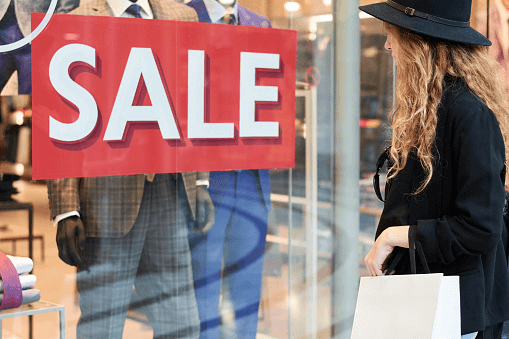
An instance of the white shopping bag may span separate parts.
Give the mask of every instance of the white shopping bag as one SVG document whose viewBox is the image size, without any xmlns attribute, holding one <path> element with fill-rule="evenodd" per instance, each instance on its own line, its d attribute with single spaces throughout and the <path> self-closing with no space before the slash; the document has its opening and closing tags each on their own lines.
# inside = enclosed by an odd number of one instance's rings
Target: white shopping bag
<svg viewBox="0 0 509 339">
<path fill-rule="evenodd" d="M 372 277 L 362 277 L 360 283 L 351 339 L 414 339 L 461 339 L 459 276 L 445 276 L 441 273 L 437 274 L 422 274 L 396 275 Z"/>
</svg>

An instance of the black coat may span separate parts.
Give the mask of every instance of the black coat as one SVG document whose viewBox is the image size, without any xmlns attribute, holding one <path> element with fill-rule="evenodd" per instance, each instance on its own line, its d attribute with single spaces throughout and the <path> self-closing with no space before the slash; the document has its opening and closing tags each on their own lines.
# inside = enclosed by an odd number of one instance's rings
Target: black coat
<svg viewBox="0 0 509 339">
<path fill-rule="evenodd" d="M 419 161 L 412 154 L 404 170 L 386 185 L 386 201 L 377 231 L 377 238 L 387 227 L 402 225 L 418 225 L 418 235 L 432 273 L 442 272 L 446 275 L 460 275 L 460 283 L 462 334 L 474 332 L 509 319 L 509 281 L 506 256 L 507 236 L 503 220 L 504 190 L 504 165 L 505 155 L 503 138 L 495 114 L 458 79 L 446 78 L 442 100 L 438 110 L 438 119 L 434 152 L 436 157 L 432 179 L 423 192 L 417 195 L 408 194 L 416 191 L 425 177 Z M 400 274 L 410 273 L 407 259 L 397 266 L 396 272 Z"/>
</svg>

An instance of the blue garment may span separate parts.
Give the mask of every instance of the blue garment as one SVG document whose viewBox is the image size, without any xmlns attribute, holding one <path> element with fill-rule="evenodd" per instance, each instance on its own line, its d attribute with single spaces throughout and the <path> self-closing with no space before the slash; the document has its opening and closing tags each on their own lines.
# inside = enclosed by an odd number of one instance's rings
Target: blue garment
<svg viewBox="0 0 509 339">
<path fill-rule="evenodd" d="M 266 240 L 268 212 L 263 196 L 259 189 L 258 171 L 231 171 L 229 172 L 211 172 L 209 192 L 215 208 L 215 224 L 209 232 L 205 235 L 190 233 L 189 238 L 192 257 L 193 278 L 201 325 L 201 331 L 200 338 L 219 338 L 219 307 L 221 287 L 221 267 L 224 259 L 224 268 L 223 275 L 227 277 L 230 296 L 235 311 L 236 327 L 236 333 L 235 338 L 256 338 L 258 318 L 258 310 L 261 293 L 261 282 L 263 270 L 263 258 Z"/>
<path fill-rule="evenodd" d="M 224 15 L 228 14 L 227 9 L 216 0 L 203 0 L 203 4 L 205 5 L 205 11 L 202 13 L 206 13 L 210 19 L 207 21 L 200 21 L 202 22 L 206 22 L 226 24 L 228 23 L 224 21 Z M 236 0 L 232 8 L 232 13 L 235 18 L 235 22 L 238 22 L 237 17 L 238 19 L 238 3 Z"/>
<path fill-rule="evenodd" d="M 0 2 L 0 45 L 4 45 L 16 42 L 20 40 L 29 34 L 31 30 L 31 13 L 46 13 L 52 0 L 33 0 L 29 1 L 25 0 L 4 0 Z M 0 91 L 4 88 L 14 71 L 18 70 L 18 94 L 31 94 L 31 62 L 30 45 L 26 45 L 21 48 L 7 53 L 0 53 Z M 59 0 L 54 11 L 59 14 L 66 13 L 75 8 L 78 7 L 80 0 Z"/>
<path fill-rule="evenodd" d="M 18 69 L 18 94 L 31 94 L 31 50 L 30 45 L 25 45 L 23 47 L 8 53 L 0 53 L 0 91 L 4 88 L 7 82 L 13 73 Z M 4 16 L 0 21 L 0 45 L 10 44 L 20 40 L 24 37 L 17 22 L 14 7 L 14 2 L 11 2 Z"/>
<path fill-rule="evenodd" d="M 238 8 L 239 24 L 246 26 L 267 27 L 271 27 L 270 21 L 265 17 L 258 14 L 250 10 L 243 6 L 239 5 Z M 199 21 L 202 22 L 210 23 L 212 22 L 205 5 L 203 0 L 193 0 L 186 4 L 195 9 L 198 15 Z"/>
<path fill-rule="evenodd" d="M 227 276 L 228 288 L 235 312 L 236 332 L 235 338 L 256 338 L 263 269 L 263 258 L 267 231 L 268 213 L 271 207 L 270 196 L 270 178 L 268 170 L 210 172 L 209 192 L 215 207 L 215 224 L 207 235 L 190 234 L 190 244 L 196 295 L 201 325 L 200 338 L 219 338 L 219 306 L 221 290 L 221 265 L 224 260 L 224 270 L 223 275 Z M 237 16 L 240 25 L 264 27 L 271 27 L 268 19 L 253 12 L 242 6 L 236 4 L 233 14 Z M 204 0 L 193 0 L 187 4 L 196 10 L 200 22 L 212 22 Z M 218 13 L 212 13 L 216 23 L 224 23 L 217 7 Z"/>
</svg>

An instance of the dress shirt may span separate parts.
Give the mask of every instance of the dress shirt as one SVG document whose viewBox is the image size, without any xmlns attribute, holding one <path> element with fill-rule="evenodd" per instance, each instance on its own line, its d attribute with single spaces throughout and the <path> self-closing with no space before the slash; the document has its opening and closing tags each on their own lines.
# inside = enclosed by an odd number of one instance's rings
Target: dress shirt
<svg viewBox="0 0 509 339">
<path fill-rule="evenodd" d="M 59 215 L 56 216 L 54 220 L 54 226 L 57 226 L 59 221 L 69 217 L 74 216 L 80 217 L 80 215 L 78 211 L 71 211 L 69 212 L 63 213 Z"/>
<path fill-rule="evenodd" d="M 228 13 L 227 9 L 215 0 L 203 0 L 204 3 L 212 23 L 217 23 L 226 24 L 223 18 Z M 238 23 L 238 1 L 235 2 L 232 8 L 234 13 L 232 13 L 235 17 Z"/>
<path fill-rule="evenodd" d="M 134 3 L 128 0 L 106 0 L 113 13 L 115 17 L 134 17 L 125 11 Z M 153 13 L 150 6 L 148 0 L 139 0 L 135 3 L 141 7 L 140 14 L 143 19 L 153 19 Z"/>
</svg>

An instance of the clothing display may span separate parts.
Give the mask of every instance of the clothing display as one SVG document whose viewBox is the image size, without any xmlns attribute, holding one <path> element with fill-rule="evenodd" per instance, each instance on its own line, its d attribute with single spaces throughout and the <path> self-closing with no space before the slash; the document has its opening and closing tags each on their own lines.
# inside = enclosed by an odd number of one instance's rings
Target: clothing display
<svg viewBox="0 0 509 339">
<path fill-rule="evenodd" d="M 18 274 L 22 274 L 27 273 L 33 270 L 33 265 L 34 267 L 33 261 L 31 258 L 7 255 L 8 258 L 10 259 L 14 266 Z"/>
<path fill-rule="evenodd" d="M 22 305 L 38 301 L 40 300 L 40 290 L 36 289 L 23 289 L 22 294 Z M 3 301 L 4 295 L 3 293 L 0 293 L 0 303 Z"/>
<path fill-rule="evenodd" d="M 29 274 L 24 274 L 19 276 L 20 281 L 22 290 L 25 290 L 33 288 L 37 280 L 35 275 Z M 3 283 L 4 282 L 0 281 L 0 293 L 3 293 L 4 289 Z"/>
<path fill-rule="evenodd" d="M 1 261 L 0 266 L 0 272 L 1 276 L 0 285 L 0 305 L 4 300 L 4 294 L 8 295 L 7 296 L 5 303 L 1 305 L 3 309 L 15 308 L 25 304 L 31 303 L 40 300 L 40 290 L 33 288 L 37 280 L 35 275 L 31 274 L 26 274 L 33 270 L 33 262 L 31 258 L 7 255 L 0 252 L 0 257 Z"/>
<path fill-rule="evenodd" d="M 197 179 L 208 181 L 208 171 L 198 173 L 156 174 L 151 182 L 146 175 L 76 178 L 51 180 L 47 181 L 51 213 L 51 218 L 73 211 L 79 214 L 86 235 L 82 256 L 85 265 L 78 265 L 77 283 L 81 313 L 77 328 L 77 338 L 121 338 L 130 302 L 142 308 L 152 327 L 154 337 L 197 338 L 199 333 L 198 312 L 194 295 L 190 254 L 187 239 L 187 225 L 194 222 L 197 215 Z M 196 13 L 189 7 L 172 1 L 154 0 L 138 0 L 137 20 L 153 19 L 197 21 Z M 135 17 L 126 11 L 133 3 L 127 0 L 92 0 L 84 3 L 70 14 L 85 15 Z M 134 285 L 136 289 L 136 300 L 131 300 Z"/>
<path fill-rule="evenodd" d="M 221 278 L 222 264 L 224 263 L 223 273 L 235 312 L 236 338 L 255 338 L 257 330 L 259 305 L 260 301 L 264 254 L 266 241 L 268 213 L 271 207 L 270 194 L 270 178 L 268 170 L 242 170 L 234 171 L 211 172 L 209 192 L 215 208 L 215 224 L 207 234 L 202 234 L 190 232 L 189 238 L 193 263 L 194 284 L 201 324 L 201 338 L 218 338 L 220 320 L 219 309 L 221 290 Z M 226 8 L 215 0 L 193 0 L 186 5 L 195 9 L 201 22 L 266 27 L 271 27 L 268 19 L 253 12 L 235 2 L 231 8 Z"/>
</svg>

